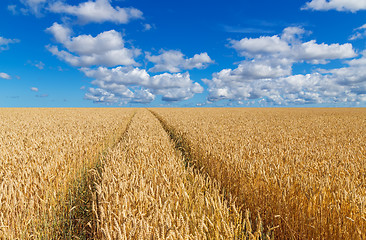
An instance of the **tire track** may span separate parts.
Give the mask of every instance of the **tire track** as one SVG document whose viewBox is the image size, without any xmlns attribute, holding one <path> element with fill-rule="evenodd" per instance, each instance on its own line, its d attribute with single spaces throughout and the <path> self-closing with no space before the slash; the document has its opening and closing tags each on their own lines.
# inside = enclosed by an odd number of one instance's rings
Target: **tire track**
<svg viewBox="0 0 366 240">
<path fill-rule="evenodd" d="M 69 206 L 69 216 L 63 227 L 63 233 L 60 233 L 60 238 L 67 239 L 97 239 L 99 224 L 98 216 L 100 215 L 100 198 L 97 186 L 101 184 L 103 176 L 103 161 L 108 151 L 108 149 L 113 148 L 125 137 L 130 126 L 136 114 L 136 110 L 131 116 L 127 123 L 119 127 L 115 132 L 110 134 L 102 144 L 103 148 L 96 160 L 92 166 L 85 166 L 81 171 L 80 178 L 76 179 L 73 185 L 73 189 L 70 189 L 69 193 L 70 197 Z"/>
<path fill-rule="evenodd" d="M 167 123 L 159 114 L 149 109 L 149 110 L 159 121 L 162 127 L 166 132 L 172 141 L 175 145 L 176 150 L 181 152 L 186 168 L 194 168 L 197 173 L 203 175 L 207 178 L 216 181 L 220 192 L 223 196 L 226 201 L 232 202 L 232 199 L 235 199 L 235 195 L 230 193 L 220 181 L 213 176 L 210 176 L 209 172 L 205 170 L 204 171 L 205 167 L 201 163 L 200 159 L 195 158 L 193 153 L 192 148 L 183 135 L 177 132 L 175 128 Z M 239 235 L 236 235 L 235 239 L 272 239 L 269 235 L 270 231 L 265 234 L 259 214 L 255 221 L 251 219 L 249 211 L 244 209 L 243 204 L 239 201 L 234 200 L 236 207 L 239 211 L 241 215 L 241 221 L 237 224 L 243 226 L 242 230 Z M 252 226 L 256 222 L 258 226 Z"/>
<path fill-rule="evenodd" d="M 147 110 L 142 110 L 137 113 L 128 130 L 125 137 L 105 156 L 103 171 L 103 177 L 96 187 L 98 196 L 99 211 L 96 211 L 98 226 L 96 237 L 100 239 L 240 239 L 244 228 L 240 215 L 232 203 L 224 199 L 222 195 L 218 190 L 217 183 L 196 171 L 190 166 L 184 166 L 181 153 L 175 146 L 157 118 Z"/>
</svg>

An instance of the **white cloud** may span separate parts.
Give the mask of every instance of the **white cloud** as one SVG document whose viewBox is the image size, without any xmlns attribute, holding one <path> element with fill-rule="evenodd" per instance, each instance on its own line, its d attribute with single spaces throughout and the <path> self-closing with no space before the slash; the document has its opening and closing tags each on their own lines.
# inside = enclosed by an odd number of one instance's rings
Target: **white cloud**
<svg viewBox="0 0 366 240">
<path fill-rule="evenodd" d="M 41 70 L 44 69 L 45 65 L 42 61 L 35 61 L 31 62 L 33 61 L 28 61 L 28 65 L 29 64 L 36 67 Z"/>
<path fill-rule="evenodd" d="M 177 101 L 186 100 L 193 97 L 197 93 L 203 93 L 203 87 L 197 83 L 193 83 L 188 73 L 180 74 L 182 73 L 173 74 L 165 73 L 159 75 L 153 76 L 149 84 L 154 93 L 161 95 L 164 101 Z"/>
<path fill-rule="evenodd" d="M 241 41 L 231 40 L 230 42 L 233 48 L 237 50 L 242 56 L 250 57 L 257 56 L 272 54 L 285 53 L 289 53 L 291 49 L 288 43 L 280 38 L 280 37 L 276 35 L 271 37 L 265 36 L 258 38 L 246 38 L 239 40 Z"/>
<path fill-rule="evenodd" d="M 195 68 L 200 69 L 206 68 L 210 64 L 214 62 L 205 51 L 205 53 L 196 54 L 191 58 L 185 58 L 184 54 L 179 51 L 173 50 L 165 51 L 161 49 L 161 54 L 154 56 L 147 52 L 145 58 L 156 65 L 148 70 L 154 72 L 162 72 L 167 71 L 173 73 L 180 72 L 183 70 L 191 69 Z"/>
<path fill-rule="evenodd" d="M 365 37 L 366 37 L 366 24 L 362 25 L 362 26 L 355 29 L 354 30 L 355 33 L 349 37 L 349 40 L 352 40 L 361 39 Z"/>
<path fill-rule="evenodd" d="M 8 45 L 14 43 L 16 43 L 21 42 L 17 39 L 8 39 L 0 36 L 0 52 L 8 49 L 9 48 Z"/>
<path fill-rule="evenodd" d="M 6 73 L 0 72 L 0 78 L 9 80 L 10 78 L 11 80 L 11 76 Z"/>
<path fill-rule="evenodd" d="M 64 45 L 70 52 L 74 52 L 80 55 L 84 55 L 101 54 L 109 51 L 122 49 L 124 47 L 124 43 L 122 37 L 120 33 L 114 30 L 103 32 L 94 37 L 90 35 L 81 35 L 74 37 L 68 41 L 63 42 Z"/>
<path fill-rule="evenodd" d="M 144 24 L 143 27 L 144 25 L 144 30 L 147 31 L 151 30 L 153 27 L 151 24 Z"/>
<path fill-rule="evenodd" d="M 133 58 L 140 54 L 140 50 L 136 49 L 131 49 L 125 48 L 121 33 L 112 30 L 103 32 L 94 37 L 90 35 L 80 35 L 75 37 L 71 37 L 71 29 L 55 22 L 53 25 L 46 30 L 52 34 L 57 42 L 61 43 L 68 51 L 61 50 L 56 46 L 47 46 L 47 49 L 53 54 L 73 66 L 83 67 L 100 65 L 112 67 L 118 65 L 138 65 Z"/>
<path fill-rule="evenodd" d="M 167 73 L 151 76 L 143 69 L 128 67 L 118 67 L 110 69 L 104 67 L 100 67 L 96 69 L 84 68 L 82 70 L 86 76 L 95 79 L 92 84 L 98 87 L 99 91 L 89 91 L 87 94 L 87 98 L 92 100 L 91 95 L 100 98 L 101 91 L 109 96 L 113 95 L 113 99 L 121 103 L 126 102 L 136 102 L 145 103 L 153 101 L 156 95 L 161 95 L 164 101 L 179 101 L 188 99 L 194 96 L 194 94 L 203 92 L 202 86 L 192 81 L 188 73 L 179 73 L 173 74 Z M 105 98 L 105 94 L 101 96 Z"/>
<path fill-rule="evenodd" d="M 72 31 L 71 29 L 61 24 L 59 24 L 56 22 L 54 22 L 52 26 L 46 29 L 47 32 L 51 33 L 57 42 L 65 44 L 69 42 L 71 37 Z"/>
<path fill-rule="evenodd" d="M 16 15 L 18 13 L 17 10 L 17 6 L 15 5 L 8 5 L 7 7 L 8 11 L 9 11 L 14 15 Z"/>
<path fill-rule="evenodd" d="M 306 10 L 310 10 L 308 9 L 315 10 L 321 10 L 325 11 L 329 10 L 346 11 L 355 12 L 361 10 L 366 10 L 366 1 L 364 0 L 313 0 L 311 1 L 306 3 L 304 7 L 301 9 Z"/>
<path fill-rule="evenodd" d="M 113 7 L 110 0 L 96 0 L 94 1 L 90 0 L 82 3 L 76 6 L 66 4 L 62 1 L 58 1 L 52 4 L 50 4 L 49 9 L 51 12 L 58 13 L 63 13 L 75 16 L 83 23 L 88 23 L 93 22 L 98 23 L 102 23 L 107 21 L 122 24 L 128 23 L 131 19 L 141 19 L 143 14 L 141 11 L 135 8 L 127 8 Z"/>
<path fill-rule="evenodd" d="M 364 37 L 366 34 L 366 32 L 360 33 L 362 32 L 357 32 L 355 33 L 349 37 L 349 41 L 350 39 L 351 41 L 364 38 Z"/>
<path fill-rule="evenodd" d="M 244 38 L 239 41 L 235 40 L 230 41 L 231 46 L 242 56 L 250 58 L 275 58 L 288 59 L 294 62 L 297 61 L 306 61 L 316 63 L 326 63 L 326 60 L 351 58 L 357 56 L 353 49 L 352 45 L 348 43 L 344 44 L 327 44 L 323 43 L 319 44 L 314 40 L 306 42 L 301 41 L 302 36 L 305 32 L 304 29 L 296 27 L 290 27 L 284 29 L 281 36 L 276 35 L 274 36 L 264 36 L 257 38 Z"/>
<path fill-rule="evenodd" d="M 120 98 L 116 97 L 115 95 L 104 90 L 99 88 L 89 88 L 87 93 L 85 95 L 84 99 L 91 100 L 94 102 L 99 103 L 107 103 L 111 104 L 118 103 L 120 102 Z M 122 102 L 122 104 L 125 104 L 125 102 Z"/>
<path fill-rule="evenodd" d="M 28 12 L 29 12 L 37 16 L 41 16 L 42 14 L 42 10 L 46 5 L 48 0 L 20 0 L 26 8 L 21 9 L 21 10 L 24 14 L 28 14 Z"/>
<path fill-rule="evenodd" d="M 112 92 L 114 91 L 110 91 L 100 88 L 89 88 L 87 92 L 84 97 L 84 99 L 89 100 L 91 100 L 95 103 L 114 104 L 125 105 L 129 103 L 148 103 L 152 102 L 155 98 L 155 96 L 147 90 L 145 89 L 138 89 L 133 92 L 127 88 L 125 86 L 125 90 L 123 94 L 117 93 L 117 94 Z"/>
<path fill-rule="evenodd" d="M 289 43 L 295 43 L 299 42 L 304 34 L 309 33 L 310 32 L 306 32 L 303 28 L 297 27 L 288 27 L 284 29 L 281 35 L 281 39 Z"/>
<path fill-rule="evenodd" d="M 155 95 L 151 93 L 148 89 L 139 89 L 134 92 L 134 95 L 130 102 L 137 103 L 148 103 L 152 102 L 155 98 Z"/>
<path fill-rule="evenodd" d="M 41 70 L 44 69 L 45 64 L 41 61 L 40 61 L 36 63 L 35 62 L 34 66 Z"/>
<path fill-rule="evenodd" d="M 362 77 L 358 76 L 358 82 L 353 81 L 350 84 L 349 76 L 356 76 L 352 69 L 334 69 L 332 74 L 326 74 L 316 73 L 301 75 L 293 75 L 270 79 L 259 79 L 255 81 L 246 81 L 246 78 L 241 81 L 228 81 L 227 78 L 222 78 L 222 73 L 213 76 L 213 80 L 204 80 L 209 87 L 209 101 L 215 101 L 225 99 L 229 99 L 238 101 L 249 100 L 260 100 L 279 105 L 315 103 L 313 104 L 328 103 L 338 103 L 361 102 L 366 96 L 366 74 L 365 70 Z M 341 81 L 346 79 L 346 81 Z"/>
<path fill-rule="evenodd" d="M 330 45 L 323 43 L 317 44 L 315 40 L 311 40 L 311 41 L 303 43 L 300 45 L 294 47 L 295 53 L 295 57 L 299 60 L 312 61 L 315 63 L 319 63 L 323 62 L 327 60 L 351 58 L 357 56 L 357 55 L 353 49 L 353 45 L 348 43 L 344 44 L 330 44 Z"/>
<path fill-rule="evenodd" d="M 40 90 L 36 87 L 31 87 L 31 89 L 30 87 L 31 91 L 38 92 Z"/>
<path fill-rule="evenodd" d="M 362 26 L 357 28 L 357 30 L 365 30 L 366 28 L 366 24 L 362 25 Z"/>
<path fill-rule="evenodd" d="M 106 83 L 114 83 L 120 85 L 141 85 L 145 86 L 149 84 L 150 79 L 150 75 L 143 69 L 136 68 L 130 67 L 120 67 L 112 68 L 100 67 L 96 69 L 84 68 L 81 69 L 87 77 L 95 79 L 94 84 L 99 84 L 99 82 Z"/>
<path fill-rule="evenodd" d="M 324 75 L 325 74 L 330 74 L 336 79 L 337 83 L 341 84 L 342 85 L 352 87 L 353 90 L 357 89 L 363 89 L 363 94 L 365 94 L 366 92 L 366 51 L 364 51 L 361 57 L 357 59 L 353 59 L 349 61 L 347 61 L 348 66 L 346 67 L 335 69 L 327 70 L 323 70 Z M 357 90 L 357 93 L 361 91 Z"/>
<path fill-rule="evenodd" d="M 11 43 L 17 43 L 20 41 L 16 39 L 7 39 L 0 36 L 0 45 L 7 45 Z"/>
<path fill-rule="evenodd" d="M 291 27 L 284 30 L 281 36 L 263 37 L 250 39 L 246 38 L 239 41 L 231 40 L 232 47 L 236 49 L 239 54 L 246 57 L 235 69 L 225 69 L 212 75 L 212 79 L 203 79 L 208 86 L 209 101 L 217 101 L 223 99 L 239 101 L 249 101 L 253 100 L 276 104 L 303 104 L 310 103 L 359 102 L 366 98 L 366 61 L 366 56 L 357 59 L 353 59 L 346 62 L 349 66 L 344 68 L 329 70 L 320 69 L 310 74 L 292 74 L 292 67 L 294 63 L 306 61 L 311 64 L 325 63 L 330 60 L 353 58 L 357 56 L 351 44 L 319 44 L 314 40 L 303 42 L 301 36 L 305 33 L 304 29 Z"/>
<path fill-rule="evenodd" d="M 284 76 L 291 74 L 291 66 L 286 59 L 277 59 L 275 60 L 263 60 L 255 61 L 257 60 L 247 61 L 242 61 L 234 71 L 233 69 L 232 75 L 237 76 L 244 77 L 249 80 L 254 79 L 262 79 L 279 77 Z"/>
</svg>

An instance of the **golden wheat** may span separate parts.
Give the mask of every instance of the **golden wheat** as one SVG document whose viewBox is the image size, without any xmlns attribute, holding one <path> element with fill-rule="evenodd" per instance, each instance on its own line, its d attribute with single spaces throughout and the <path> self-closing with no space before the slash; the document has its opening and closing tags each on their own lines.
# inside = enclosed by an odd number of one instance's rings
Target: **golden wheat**
<svg viewBox="0 0 366 240">
<path fill-rule="evenodd" d="M 152 109 L 153 114 L 143 109 L 0 109 L 0 239 L 221 239 L 353 239 L 366 239 L 366 234 L 366 110 L 362 109 Z"/>
<path fill-rule="evenodd" d="M 167 125 L 183 138 L 197 162 L 211 177 L 216 179 L 246 207 L 254 213 L 259 212 L 266 225 L 274 227 L 276 239 L 366 239 L 366 109 L 154 109 Z"/>
<path fill-rule="evenodd" d="M 94 210 L 98 217 L 98 238 L 104 239 L 247 239 L 261 239 L 261 230 L 248 232 L 250 227 L 249 222 L 243 221 L 241 214 L 235 207 L 233 200 L 229 198 L 224 199 L 220 186 L 212 180 L 189 167 L 185 168 L 183 159 L 179 151 L 176 151 L 173 144 L 157 119 L 148 110 L 140 110 L 134 118 L 124 137 L 114 148 L 109 151 L 104 160 L 101 183 L 97 186 L 98 200 L 95 204 Z M 252 234 L 253 238 L 248 235 Z"/>
<path fill-rule="evenodd" d="M 118 132 L 121 127 L 125 126 L 133 110 L 90 109 L 0 109 L 0 239 L 42 239 L 73 238 L 72 234 L 77 231 L 71 222 L 73 213 L 80 211 L 81 196 L 76 196 L 78 184 L 83 177 L 83 173 L 94 166 L 98 156 L 109 143 L 114 141 L 114 133 Z"/>
</svg>

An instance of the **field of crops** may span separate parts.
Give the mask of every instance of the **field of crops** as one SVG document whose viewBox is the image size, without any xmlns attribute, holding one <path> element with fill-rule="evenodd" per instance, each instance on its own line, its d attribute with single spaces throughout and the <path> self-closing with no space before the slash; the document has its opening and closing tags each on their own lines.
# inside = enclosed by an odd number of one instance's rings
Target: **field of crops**
<svg viewBox="0 0 366 240">
<path fill-rule="evenodd" d="M 188 149 L 197 165 L 214 178 L 244 206 L 254 213 L 259 212 L 265 224 L 275 228 L 275 239 L 366 239 L 366 109 L 159 109 L 154 110 L 169 129 L 176 135 L 182 136 Z"/>
<path fill-rule="evenodd" d="M 114 135 L 125 129 L 128 121 L 132 117 L 133 110 L 126 110 L 112 109 L 106 110 L 92 109 L 0 109 L 0 239 L 47 239 L 58 238 L 63 239 L 74 234 L 80 235 L 86 233 L 76 232 L 75 228 L 79 225 L 77 213 L 84 215 L 81 211 L 85 204 L 82 199 L 86 186 L 83 178 L 84 172 L 94 167 L 99 154 L 114 140 Z"/>
<path fill-rule="evenodd" d="M 0 239 L 366 239 L 366 109 L 196 109 L 0 109 Z"/>
</svg>

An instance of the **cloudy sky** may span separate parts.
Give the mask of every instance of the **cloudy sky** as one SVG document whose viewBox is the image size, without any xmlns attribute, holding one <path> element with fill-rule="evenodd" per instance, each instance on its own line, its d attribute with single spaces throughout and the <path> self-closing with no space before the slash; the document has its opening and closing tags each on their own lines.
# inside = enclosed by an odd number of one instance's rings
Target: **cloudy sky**
<svg viewBox="0 0 366 240">
<path fill-rule="evenodd" d="M 196 0 L 174 1 L 156 0 L 0 0 L 0 107 L 55 107 L 156 106 L 186 107 L 205 106 L 283 106 L 366 107 L 366 0 L 250 0 L 230 0 L 226 1 Z"/>
</svg>

